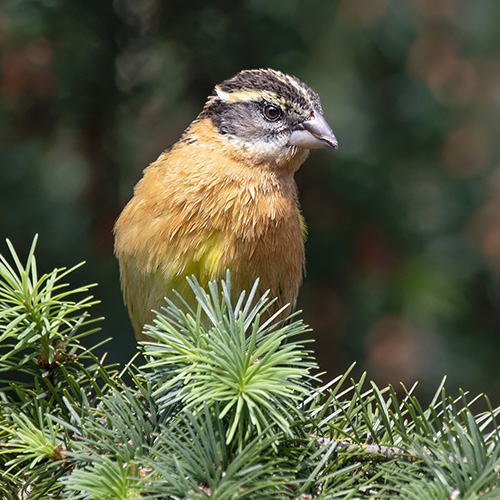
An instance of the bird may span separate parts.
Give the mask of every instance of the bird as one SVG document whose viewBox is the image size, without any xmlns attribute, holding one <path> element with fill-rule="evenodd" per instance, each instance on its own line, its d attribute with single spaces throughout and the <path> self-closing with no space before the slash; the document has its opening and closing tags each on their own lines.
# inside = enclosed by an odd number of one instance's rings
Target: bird
<svg viewBox="0 0 500 500">
<path fill-rule="evenodd" d="M 295 307 L 304 272 L 306 226 L 300 207 L 294 174 L 306 159 L 311 149 L 338 148 L 338 141 L 324 116 L 318 94 L 296 77 L 273 69 L 244 70 L 216 85 L 200 113 L 171 148 L 165 151 L 145 169 L 131 197 L 114 225 L 115 254 L 119 262 L 121 288 L 137 340 L 147 340 L 144 325 L 153 323 L 155 312 L 165 305 L 165 297 L 172 298 L 174 288 L 188 304 L 193 304 L 194 296 L 185 277 L 194 276 L 202 287 L 206 287 L 210 281 L 223 279 L 229 269 L 232 291 L 249 291 L 259 277 L 259 292 L 269 291 L 276 300 L 273 306 L 275 311 L 287 305 L 291 312 Z"/>
</svg>

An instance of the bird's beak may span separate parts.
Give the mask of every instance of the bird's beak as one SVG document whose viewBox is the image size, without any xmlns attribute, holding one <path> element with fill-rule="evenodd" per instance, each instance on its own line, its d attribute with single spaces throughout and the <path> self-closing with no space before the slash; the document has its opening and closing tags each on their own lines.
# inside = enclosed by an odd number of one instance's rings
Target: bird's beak
<svg viewBox="0 0 500 500">
<path fill-rule="evenodd" d="M 331 128 L 321 113 L 317 110 L 315 110 L 312 118 L 301 123 L 297 127 L 292 133 L 289 140 L 288 145 L 293 146 L 297 146 L 306 149 L 319 149 L 331 147 L 337 149 L 338 147 L 338 142 Z"/>
</svg>

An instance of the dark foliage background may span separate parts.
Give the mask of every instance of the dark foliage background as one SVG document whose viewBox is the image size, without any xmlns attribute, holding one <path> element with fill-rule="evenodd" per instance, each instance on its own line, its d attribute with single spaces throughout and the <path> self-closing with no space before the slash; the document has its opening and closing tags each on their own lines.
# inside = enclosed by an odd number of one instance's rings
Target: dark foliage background
<svg viewBox="0 0 500 500">
<path fill-rule="evenodd" d="M 0 6 L 0 238 L 10 237 L 20 254 L 27 252 L 34 233 L 41 233 L 37 254 L 42 271 L 87 260 L 88 264 L 79 273 L 80 284 L 97 281 L 106 334 L 115 338 L 108 347 L 114 360 L 125 360 L 134 350 L 133 336 L 119 291 L 118 268 L 112 254 L 112 225 L 144 167 L 175 141 L 200 110 L 213 85 L 244 68 L 271 67 L 298 75 L 320 94 L 325 112 L 340 142 L 339 151 L 315 151 L 297 176 L 303 210 L 309 226 L 307 275 L 299 301 L 306 321 L 314 328 L 319 363 L 332 377 L 356 360 L 378 384 L 420 381 L 432 390 L 444 374 L 449 374 L 449 386 L 487 392 L 500 402 L 500 150 L 498 138 L 500 131 L 500 3 L 495 0 L 339 0 L 261 0 L 227 1 L 130 0 L 70 2 L 60 0 L 3 0 Z"/>
</svg>

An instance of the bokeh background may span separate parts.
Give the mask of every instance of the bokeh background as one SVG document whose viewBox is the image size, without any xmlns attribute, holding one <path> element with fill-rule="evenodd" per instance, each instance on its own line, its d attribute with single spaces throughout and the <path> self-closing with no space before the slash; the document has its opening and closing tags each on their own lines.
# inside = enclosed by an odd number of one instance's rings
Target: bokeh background
<svg viewBox="0 0 500 500">
<path fill-rule="evenodd" d="M 173 143 L 199 111 L 214 85 L 244 68 L 270 67 L 297 75 L 320 94 L 325 114 L 340 141 L 339 151 L 315 151 L 297 175 L 303 211 L 309 226 L 307 276 L 299 297 L 304 319 L 313 327 L 319 363 L 331 378 L 354 362 L 379 384 L 420 381 L 422 391 L 432 391 L 446 373 L 449 387 L 487 393 L 500 404 L 500 3 L 496 0 L 261 0 L 223 1 L 129 0 L 70 2 L 63 0 L 1 0 L 0 7 L 0 250 L 6 254 L 5 237 L 10 238 L 20 253 L 25 256 L 34 234 L 39 232 L 38 261 L 41 271 L 88 261 L 72 278 L 72 285 L 99 282 L 95 295 L 103 301 L 95 313 L 106 316 L 102 335 L 115 337 L 108 349 L 112 360 L 123 362 L 135 351 L 133 337 L 119 289 L 118 268 L 112 254 L 112 225 L 145 167 Z"/>
</svg>

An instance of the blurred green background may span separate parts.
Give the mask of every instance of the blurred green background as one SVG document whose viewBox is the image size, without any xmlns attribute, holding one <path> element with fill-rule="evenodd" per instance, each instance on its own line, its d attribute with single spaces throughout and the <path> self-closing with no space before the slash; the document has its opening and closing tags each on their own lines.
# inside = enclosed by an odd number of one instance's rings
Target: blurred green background
<svg viewBox="0 0 500 500">
<path fill-rule="evenodd" d="M 500 403 L 500 28 L 500 3 L 496 0 L 255 0 L 233 1 L 128 0 L 71 2 L 60 0 L 2 0 L 0 7 L 1 72 L 0 77 L 0 251 L 6 254 L 5 237 L 25 256 L 35 232 L 40 234 L 37 256 L 41 271 L 86 260 L 88 264 L 71 279 L 74 285 L 97 281 L 96 296 L 104 302 L 96 313 L 106 315 L 103 334 L 116 339 L 107 346 L 112 360 L 125 361 L 134 351 L 133 336 L 119 288 L 118 267 L 112 253 L 112 225 L 145 167 L 173 143 L 200 110 L 215 84 L 243 69 L 270 67 L 297 75 L 320 94 L 325 114 L 340 141 L 339 151 L 315 151 L 297 175 L 303 211 L 309 226 L 307 274 L 299 299 L 305 320 L 313 327 L 318 361 L 331 378 L 355 361 L 379 384 L 420 381 L 424 391 L 434 389 L 445 373 L 451 386 L 486 392 Z"/>
</svg>

